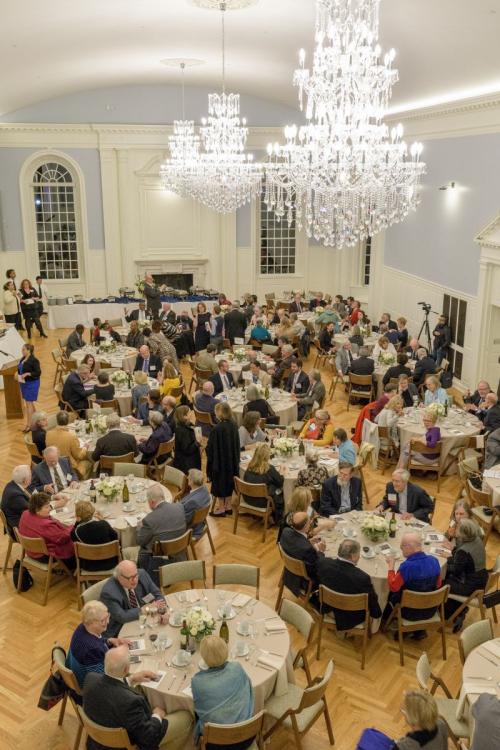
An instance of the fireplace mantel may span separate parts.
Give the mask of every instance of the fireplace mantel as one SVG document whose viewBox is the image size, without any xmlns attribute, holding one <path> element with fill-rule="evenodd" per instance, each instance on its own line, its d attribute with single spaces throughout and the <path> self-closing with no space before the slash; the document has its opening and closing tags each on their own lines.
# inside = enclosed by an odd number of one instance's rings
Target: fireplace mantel
<svg viewBox="0 0 500 750">
<path fill-rule="evenodd" d="M 187 260 L 177 259 L 165 259 L 137 260 L 135 263 L 138 275 L 142 276 L 146 273 L 157 274 L 172 273 L 176 273 L 180 274 L 184 273 L 193 275 L 193 285 L 197 287 L 206 287 L 206 275 L 208 259 L 204 258 L 199 259 L 191 259 Z"/>
</svg>

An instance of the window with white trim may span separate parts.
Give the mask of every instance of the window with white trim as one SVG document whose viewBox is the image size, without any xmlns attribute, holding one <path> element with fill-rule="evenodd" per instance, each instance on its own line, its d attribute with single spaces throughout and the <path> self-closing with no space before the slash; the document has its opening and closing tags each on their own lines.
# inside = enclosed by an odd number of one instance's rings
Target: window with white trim
<svg viewBox="0 0 500 750">
<path fill-rule="evenodd" d="M 260 274 L 294 274 L 296 267 L 296 229 L 295 216 L 290 224 L 285 216 L 280 221 L 273 210 L 269 210 L 264 198 L 265 190 L 263 189 L 260 201 Z"/>
<path fill-rule="evenodd" d="M 74 280 L 80 277 L 78 240 L 77 235 L 77 222 L 75 202 L 75 182 L 72 174 L 66 167 L 56 162 L 48 162 L 39 166 L 33 174 L 32 187 L 35 218 L 37 250 L 40 274 L 47 280 Z"/>
</svg>

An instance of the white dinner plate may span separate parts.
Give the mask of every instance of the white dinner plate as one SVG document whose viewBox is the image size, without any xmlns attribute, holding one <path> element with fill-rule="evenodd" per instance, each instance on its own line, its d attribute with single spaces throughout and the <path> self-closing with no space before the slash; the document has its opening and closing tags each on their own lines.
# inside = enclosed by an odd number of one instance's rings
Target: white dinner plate
<svg viewBox="0 0 500 750">
<path fill-rule="evenodd" d="M 175 666 L 180 667 L 186 667 L 190 663 L 191 657 L 185 661 L 180 662 L 178 659 L 178 654 L 175 654 L 172 659 L 172 662 Z"/>
<path fill-rule="evenodd" d="M 237 614 L 235 609 L 233 608 L 232 607 L 229 615 L 226 614 L 225 617 L 226 620 L 230 620 L 234 618 Z M 224 612 L 222 608 L 218 608 L 218 616 L 223 619 Z"/>
</svg>

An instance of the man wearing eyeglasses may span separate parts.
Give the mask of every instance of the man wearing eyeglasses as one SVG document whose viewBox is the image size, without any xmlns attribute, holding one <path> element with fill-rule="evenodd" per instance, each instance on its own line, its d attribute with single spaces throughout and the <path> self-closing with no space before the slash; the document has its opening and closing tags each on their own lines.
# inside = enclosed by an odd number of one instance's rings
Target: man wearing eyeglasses
<svg viewBox="0 0 500 750">
<path fill-rule="evenodd" d="M 110 620 L 105 634 L 107 638 L 118 636 L 120 629 L 125 623 L 138 620 L 140 615 L 148 606 L 154 608 L 160 601 L 165 605 L 165 600 L 159 589 L 145 570 L 139 569 L 133 561 L 124 560 L 118 564 L 113 573 L 113 577 L 107 580 L 101 592 L 100 599 L 107 607 L 110 615 Z M 166 614 L 162 616 L 162 624 L 168 623 L 168 608 Z"/>
</svg>

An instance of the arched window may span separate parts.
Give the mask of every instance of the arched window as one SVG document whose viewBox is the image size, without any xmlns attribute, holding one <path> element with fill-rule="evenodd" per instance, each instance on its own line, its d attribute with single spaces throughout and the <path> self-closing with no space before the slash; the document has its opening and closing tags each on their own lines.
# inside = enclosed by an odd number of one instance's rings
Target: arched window
<svg viewBox="0 0 500 750">
<path fill-rule="evenodd" d="M 47 162 L 40 165 L 33 174 L 32 187 L 35 216 L 37 250 L 40 273 L 47 280 L 75 280 L 80 278 L 78 236 L 75 203 L 75 183 L 72 173 L 64 166 L 55 162 Z"/>
</svg>

